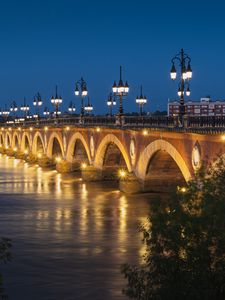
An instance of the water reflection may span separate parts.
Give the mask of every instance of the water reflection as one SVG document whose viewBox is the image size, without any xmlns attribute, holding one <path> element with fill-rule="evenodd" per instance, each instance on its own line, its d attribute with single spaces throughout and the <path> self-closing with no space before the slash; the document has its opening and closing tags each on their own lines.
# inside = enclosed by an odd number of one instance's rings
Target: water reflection
<svg viewBox="0 0 225 300">
<path fill-rule="evenodd" d="M 147 196 L 129 197 L 121 193 L 110 183 L 83 183 L 77 176 L 63 176 L 52 170 L 46 171 L 37 166 L 31 166 L 24 162 L 0 155 L 0 235 L 8 236 L 13 240 L 15 261 L 5 269 L 7 291 L 11 299 L 43 299 L 69 299 L 125 299 L 121 292 L 125 282 L 120 272 L 120 264 L 127 262 L 137 264 L 143 253 L 141 237 L 137 230 L 137 223 L 146 217 L 149 207 Z"/>
</svg>

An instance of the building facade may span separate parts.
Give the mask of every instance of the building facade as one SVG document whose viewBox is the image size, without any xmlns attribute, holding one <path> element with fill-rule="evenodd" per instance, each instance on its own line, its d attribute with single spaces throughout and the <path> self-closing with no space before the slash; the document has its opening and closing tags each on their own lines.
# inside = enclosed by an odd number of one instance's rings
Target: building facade
<svg viewBox="0 0 225 300">
<path fill-rule="evenodd" d="M 201 98 L 200 101 L 189 101 L 185 102 L 185 112 L 187 115 L 194 116 L 225 116 L 225 100 L 222 100 L 212 101 L 210 97 L 204 97 L 206 98 Z M 171 102 L 168 102 L 168 116 L 177 116 L 179 112 L 179 101 L 175 101 Z"/>
</svg>

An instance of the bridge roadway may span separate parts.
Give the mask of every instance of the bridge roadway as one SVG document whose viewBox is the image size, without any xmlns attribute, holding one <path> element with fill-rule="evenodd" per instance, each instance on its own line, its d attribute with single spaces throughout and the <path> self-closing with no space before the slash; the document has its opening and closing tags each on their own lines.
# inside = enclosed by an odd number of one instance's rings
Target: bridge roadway
<svg viewBox="0 0 225 300">
<path fill-rule="evenodd" d="M 89 117 L 81 122 L 79 118 L 67 118 L 55 120 L 40 120 L 36 122 L 27 122 L 15 125 L 5 124 L 0 129 L 0 152 L 38 163 L 43 167 L 43 161 L 51 162 L 58 171 L 65 172 L 81 169 L 83 180 L 100 180 L 117 178 L 118 170 L 122 169 L 126 172 L 120 173 L 121 177 L 120 185 L 122 190 L 132 192 L 143 190 L 160 189 L 160 186 L 169 187 L 175 185 L 183 185 L 192 177 L 203 161 L 212 162 L 225 153 L 224 137 L 222 133 L 225 128 L 219 119 L 218 124 L 214 121 L 213 125 L 205 126 L 203 121 L 195 119 L 193 124 L 189 122 L 187 127 L 178 128 L 174 121 L 167 118 L 130 117 L 121 126 L 117 124 L 115 117 L 93 118 Z"/>
</svg>

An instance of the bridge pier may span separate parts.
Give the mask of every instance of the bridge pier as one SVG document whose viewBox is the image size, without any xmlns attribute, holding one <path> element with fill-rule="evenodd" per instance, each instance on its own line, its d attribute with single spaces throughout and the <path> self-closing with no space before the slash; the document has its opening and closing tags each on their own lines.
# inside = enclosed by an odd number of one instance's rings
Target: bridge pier
<svg viewBox="0 0 225 300">
<path fill-rule="evenodd" d="M 13 149 L 11 148 L 7 148 L 5 153 L 6 153 L 7 156 L 11 156 L 11 157 L 15 155 L 15 153 Z"/>
<path fill-rule="evenodd" d="M 14 158 L 20 159 L 24 159 L 24 152 L 20 151 L 22 150 L 17 150 L 14 155 L 16 157 Z"/>
<path fill-rule="evenodd" d="M 85 181 L 101 181 L 102 179 L 102 170 L 97 168 L 93 166 L 86 166 L 81 169 L 82 180 L 83 179 Z"/>
<path fill-rule="evenodd" d="M 29 152 L 24 158 L 26 162 L 32 164 L 37 163 L 37 157 L 31 152 Z"/>
<path fill-rule="evenodd" d="M 6 151 L 5 147 L 1 146 L 0 148 L 0 152 L 1 154 L 5 154 L 6 152 Z"/>
<path fill-rule="evenodd" d="M 120 191 L 121 191 L 128 194 L 133 194 L 140 193 L 144 191 L 143 188 L 143 184 L 134 174 L 130 173 L 124 178 L 121 178 L 119 182 L 119 187 Z"/>
<path fill-rule="evenodd" d="M 42 154 L 40 157 L 37 157 L 37 162 L 39 166 L 43 168 L 47 168 L 48 170 L 48 168 L 52 169 L 55 168 L 56 164 L 57 163 L 53 160 L 55 159 L 50 158 L 45 155 Z"/>
<path fill-rule="evenodd" d="M 68 173 L 80 171 L 80 163 L 75 161 L 76 162 L 70 162 L 65 159 L 62 160 L 56 164 L 56 168 L 57 172 L 62 173 Z"/>
</svg>

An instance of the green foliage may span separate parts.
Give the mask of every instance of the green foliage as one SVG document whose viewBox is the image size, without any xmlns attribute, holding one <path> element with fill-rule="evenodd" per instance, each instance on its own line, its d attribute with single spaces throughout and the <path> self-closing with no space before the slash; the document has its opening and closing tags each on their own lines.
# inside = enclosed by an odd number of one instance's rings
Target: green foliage
<svg viewBox="0 0 225 300">
<path fill-rule="evenodd" d="M 11 261 L 11 251 L 10 253 L 11 245 L 11 241 L 9 239 L 5 238 L 1 238 L 0 241 L 0 263 L 6 263 L 10 261 Z M 7 299 L 7 297 L 4 292 L 3 285 L 3 279 L 1 273 L 0 276 L 0 300 Z"/>
<path fill-rule="evenodd" d="M 166 201 L 157 200 L 152 202 L 151 207 L 151 212 L 147 220 L 146 224 L 141 224 L 140 229 L 143 234 L 143 242 L 146 247 L 146 252 L 143 258 L 143 263 L 139 266 L 122 265 L 122 272 L 127 280 L 127 285 L 123 292 L 130 298 L 141 300 L 152 299 L 199 299 L 203 300 L 214 299 L 225 299 L 225 167 L 223 159 L 221 159 L 206 173 L 204 168 L 201 169 L 193 180 L 189 182 L 185 193 L 181 190 L 176 192 Z"/>
</svg>

